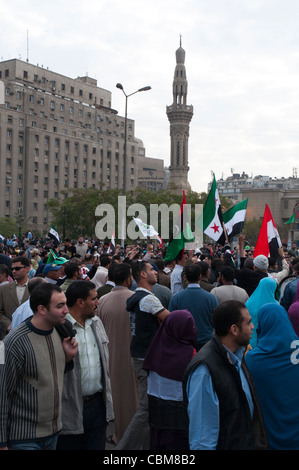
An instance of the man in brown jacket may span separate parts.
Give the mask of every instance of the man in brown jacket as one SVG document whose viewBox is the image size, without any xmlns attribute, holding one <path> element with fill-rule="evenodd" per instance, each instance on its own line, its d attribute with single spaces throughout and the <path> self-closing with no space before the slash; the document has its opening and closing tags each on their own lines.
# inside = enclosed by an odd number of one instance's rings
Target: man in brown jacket
<svg viewBox="0 0 299 470">
<path fill-rule="evenodd" d="M 12 315 L 17 308 L 28 299 L 28 275 L 30 268 L 30 261 L 25 257 L 21 256 L 12 260 L 12 275 L 14 279 L 14 282 L 3 285 L 0 289 L 0 339 L 2 339 L 9 333 L 11 326 Z"/>
</svg>

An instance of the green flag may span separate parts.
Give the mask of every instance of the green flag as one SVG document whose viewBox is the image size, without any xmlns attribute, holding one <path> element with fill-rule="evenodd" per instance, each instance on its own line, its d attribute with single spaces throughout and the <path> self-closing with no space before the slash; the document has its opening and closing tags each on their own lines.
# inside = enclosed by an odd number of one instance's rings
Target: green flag
<svg viewBox="0 0 299 470">
<path fill-rule="evenodd" d="M 50 253 L 47 260 L 47 264 L 53 263 L 57 265 L 61 265 L 67 262 L 68 260 L 66 258 L 62 257 L 58 257 L 54 251 L 50 249 Z"/>
<path fill-rule="evenodd" d="M 294 212 L 288 221 L 284 223 L 287 224 L 294 223 L 295 221 L 295 216 L 296 212 Z"/>
<path fill-rule="evenodd" d="M 176 226 L 176 230 L 173 234 L 170 240 L 166 253 L 165 260 L 175 260 L 181 251 L 184 250 L 185 244 L 194 240 L 194 237 L 189 224 L 187 220 L 185 207 L 186 203 L 185 191 L 183 191 L 183 199 L 181 204 L 180 213 L 180 220 Z"/>
</svg>

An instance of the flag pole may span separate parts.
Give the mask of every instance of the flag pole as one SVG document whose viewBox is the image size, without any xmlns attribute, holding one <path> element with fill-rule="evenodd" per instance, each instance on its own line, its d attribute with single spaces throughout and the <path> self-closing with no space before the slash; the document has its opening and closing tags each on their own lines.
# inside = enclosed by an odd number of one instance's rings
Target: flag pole
<svg viewBox="0 0 299 470">
<path fill-rule="evenodd" d="M 222 223 L 225 237 L 226 243 L 229 244 L 228 236 L 227 233 L 224 221 Z"/>
</svg>

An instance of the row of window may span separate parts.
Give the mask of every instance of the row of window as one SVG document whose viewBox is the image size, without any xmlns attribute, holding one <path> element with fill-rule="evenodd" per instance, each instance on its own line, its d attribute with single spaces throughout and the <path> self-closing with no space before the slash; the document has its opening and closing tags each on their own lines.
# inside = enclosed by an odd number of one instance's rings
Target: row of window
<svg viewBox="0 0 299 470">
<path fill-rule="evenodd" d="M 47 84 L 49 81 L 45 76 L 40 77 L 36 74 L 35 73 L 32 80 L 36 83 Z M 10 74 L 10 70 L 9 69 L 5 69 L 3 74 L 1 70 L 0 71 L 0 79 L 3 78 L 9 78 Z M 55 92 L 57 87 L 56 82 L 55 80 L 50 80 L 50 89 L 51 87 L 52 92 Z M 60 91 L 65 92 L 67 92 L 65 83 L 61 83 L 60 86 Z M 71 85 L 69 88 L 69 93 L 72 95 L 76 94 L 75 93 L 75 87 Z M 28 81 L 28 71 L 24 70 L 23 73 L 23 78 Z M 78 91 L 78 95 L 79 97 L 83 97 L 83 89 L 79 88 Z M 88 100 L 92 100 L 94 97 L 92 92 L 88 92 Z M 100 104 L 103 105 L 103 99 L 100 99 Z"/>
</svg>

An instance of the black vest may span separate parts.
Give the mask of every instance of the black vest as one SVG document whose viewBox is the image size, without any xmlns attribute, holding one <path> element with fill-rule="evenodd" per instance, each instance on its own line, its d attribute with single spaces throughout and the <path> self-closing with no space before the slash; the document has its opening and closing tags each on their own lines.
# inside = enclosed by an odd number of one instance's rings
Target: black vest
<svg viewBox="0 0 299 470">
<path fill-rule="evenodd" d="M 139 301 L 150 293 L 143 291 L 137 291 L 134 295 L 127 299 L 127 309 L 130 313 L 130 318 L 132 335 L 131 348 L 131 356 L 135 358 L 144 359 L 148 349 L 159 326 L 157 316 L 150 313 L 144 312 L 139 309 Z"/>
<path fill-rule="evenodd" d="M 254 450 L 267 448 L 266 439 L 262 416 L 251 376 L 244 361 L 242 363 L 242 367 L 250 388 L 251 393 L 254 406 L 254 415 L 252 420 L 251 417 L 249 407 L 246 396 L 243 390 L 240 376 L 237 370 L 230 360 L 228 353 L 214 332 L 210 341 L 197 353 L 188 366 L 185 372 L 183 380 L 184 397 L 187 403 L 186 386 L 188 377 L 193 370 L 201 364 L 206 365 L 210 372 L 212 380 L 219 402 L 220 426 L 218 439 L 217 450 Z"/>
</svg>

